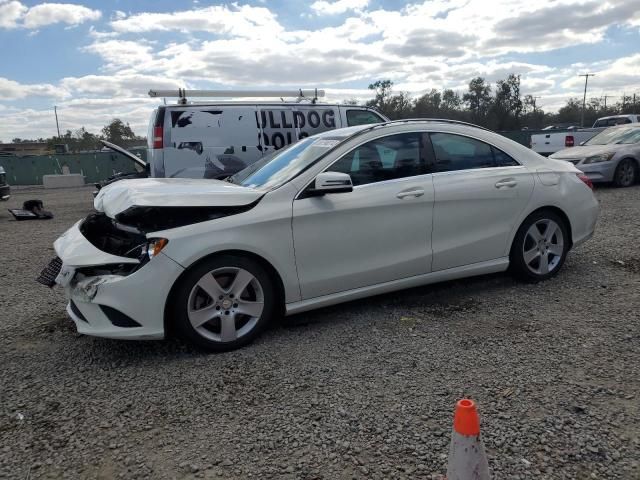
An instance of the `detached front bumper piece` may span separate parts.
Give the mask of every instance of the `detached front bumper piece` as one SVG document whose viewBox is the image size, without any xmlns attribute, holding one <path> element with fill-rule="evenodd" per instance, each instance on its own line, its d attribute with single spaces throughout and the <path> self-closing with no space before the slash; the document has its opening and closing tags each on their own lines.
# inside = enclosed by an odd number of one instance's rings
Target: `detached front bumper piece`
<svg viewBox="0 0 640 480">
<path fill-rule="evenodd" d="M 164 337 L 164 312 L 166 300 L 175 281 L 184 269 L 165 255 L 161 253 L 138 268 L 140 261 L 127 257 L 120 257 L 100 250 L 90 243 L 80 231 L 80 221 L 55 242 L 54 246 L 61 263 L 60 270 L 54 282 L 63 287 L 68 298 L 67 312 L 74 322 L 79 333 L 95 336 L 122 339 L 156 339 Z M 111 274 L 109 271 L 133 271 L 128 274 Z M 43 270 L 43 276 L 49 281 L 53 271 L 47 276 Z M 131 267 L 122 269 L 122 265 Z"/>
<path fill-rule="evenodd" d="M 5 201 L 10 199 L 10 186 L 8 185 L 2 185 L 4 186 L 0 186 L 0 200 L 1 200 Z"/>
</svg>

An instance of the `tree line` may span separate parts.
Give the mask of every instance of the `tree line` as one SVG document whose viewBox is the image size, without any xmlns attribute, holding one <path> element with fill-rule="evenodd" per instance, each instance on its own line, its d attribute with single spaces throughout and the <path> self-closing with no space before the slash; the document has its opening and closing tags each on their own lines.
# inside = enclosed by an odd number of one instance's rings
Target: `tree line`
<svg viewBox="0 0 640 480">
<path fill-rule="evenodd" d="M 536 98 L 531 95 L 523 95 L 520 86 L 520 75 L 510 74 L 506 79 L 498 80 L 493 87 L 482 77 L 475 77 L 469 82 L 467 91 L 461 94 L 451 89 L 438 90 L 434 89 L 417 98 L 412 98 L 408 92 L 394 93 L 392 80 L 379 80 L 369 85 L 369 89 L 374 92 L 374 98 L 365 104 L 373 107 L 391 119 L 430 117 L 459 120 L 477 124 L 496 131 L 527 129 L 539 129 L 552 124 L 571 124 L 579 127 L 582 113 L 582 99 L 570 97 L 557 113 L 548 113 L 536 105 Z M 626 96 L 616 103 L 607 103 L 599 98 L 592 98 L 587 102 L 584 114 L 584 126 L 591 126 L 597 118 L 609 115 L 635 113 L 636 109 L 635 96 Z M 346 104 L 357 104 L 356 100 L 346 100 Z M 640 97 L 638 103 L 640 108 Z"/>
<path fill-rule="evenodd" d="M 88 131 L 83 127 L 74 131 L 68 130 L 60 136 L 55 136 L 47 138 L 29 139 L 13 138 L 11 143 L 23 143 L 34 142 L 47 143 L 49 149 L 54 149 L 54 145 L 61 144 L 66 144 L 71 152 L 98 150 L 102 148 L 101 140 L 105 140 L 120 145 L 126 145 L 134 141 L 144 142 L 146 138 L 138 136 L 134 133 L 129 124 L 124 122 L 118 118 L 115 118 L 101 129 L 101 133 L 97 135 Z"/>
</svg>

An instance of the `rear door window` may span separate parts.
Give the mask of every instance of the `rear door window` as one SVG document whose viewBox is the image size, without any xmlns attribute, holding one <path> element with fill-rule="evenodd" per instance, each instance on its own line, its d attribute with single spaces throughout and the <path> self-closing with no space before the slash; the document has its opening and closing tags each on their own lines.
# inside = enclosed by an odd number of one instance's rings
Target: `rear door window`
<svg viewBox="0 0 640 480">
<path fill-rule="evenodd" d="M 384 121 L 380 116 L 373 112 L 367 110 L 351 109 L 346 111 L 347 123 L 348 126 L 354 126 L 379 123 L 384 122 Z"/>
<path fill-rule="evenodd" d="M 472 138 L 454 134 L 440 133 L 431 133 L 430 136 L 435 157 L 434 172 L 441 172 L 511 166 L 518 166 L 518 162 L 502 151 L 484 142 Z"/>
</svg>

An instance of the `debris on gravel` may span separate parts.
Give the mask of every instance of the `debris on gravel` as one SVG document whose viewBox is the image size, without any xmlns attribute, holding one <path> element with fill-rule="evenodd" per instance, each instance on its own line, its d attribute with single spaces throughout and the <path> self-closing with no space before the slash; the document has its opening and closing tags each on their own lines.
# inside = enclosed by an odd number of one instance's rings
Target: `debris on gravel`
<svg viewBox="0 0 640 480">
<path fill-rule="evenodd" d="M 25 199 L 40 198 L 56 218 L 44 222 L 15 222 L 5 210 L 0 211 L 0 478 L 164 479 L 183 478 L 365 479 L 444 478 L 455 401 L 467 395 L 478 402 L 484 440 L 494 478 L 525 479 L 640 479 L 640 186 L 625 189 L 599 188 L 596 192 L 602 208 L 595 238 L 571 252 L 560 275 L 540 284 L 520 284 L 505 273 L 407 290 L 287 318 L 245 349 L 218 355 L 205 354 L 175 340 L 148 342 L 115 341 L 78 335 L 66 314 L 62 290 L 42 287 L 33 280 L 54 254 L 52 241 L 91 209 L 91 188 L 56 190 L 14 190 L 7 207 L 20 206 Z"/>
</svg>

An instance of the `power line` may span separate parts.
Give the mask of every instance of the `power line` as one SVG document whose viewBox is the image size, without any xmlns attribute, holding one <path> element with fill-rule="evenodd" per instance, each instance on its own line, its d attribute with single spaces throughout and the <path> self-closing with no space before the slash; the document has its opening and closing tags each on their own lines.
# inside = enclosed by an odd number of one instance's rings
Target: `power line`
<svg viewBox="0 0 640 480">
<path fill-rule="evenodd" d="M 585 77 L 585 84 L 583 100 L 583 105 L 581 117 L 581 127 L 584 127 L 584 115 L 586 107 L 586 94 L 587 90 L 588 78 L 591 76 L 595 76 L 595 74 L 591 73 L 588 73 L 579 75 L 581 77 Z"/>
</svg>

